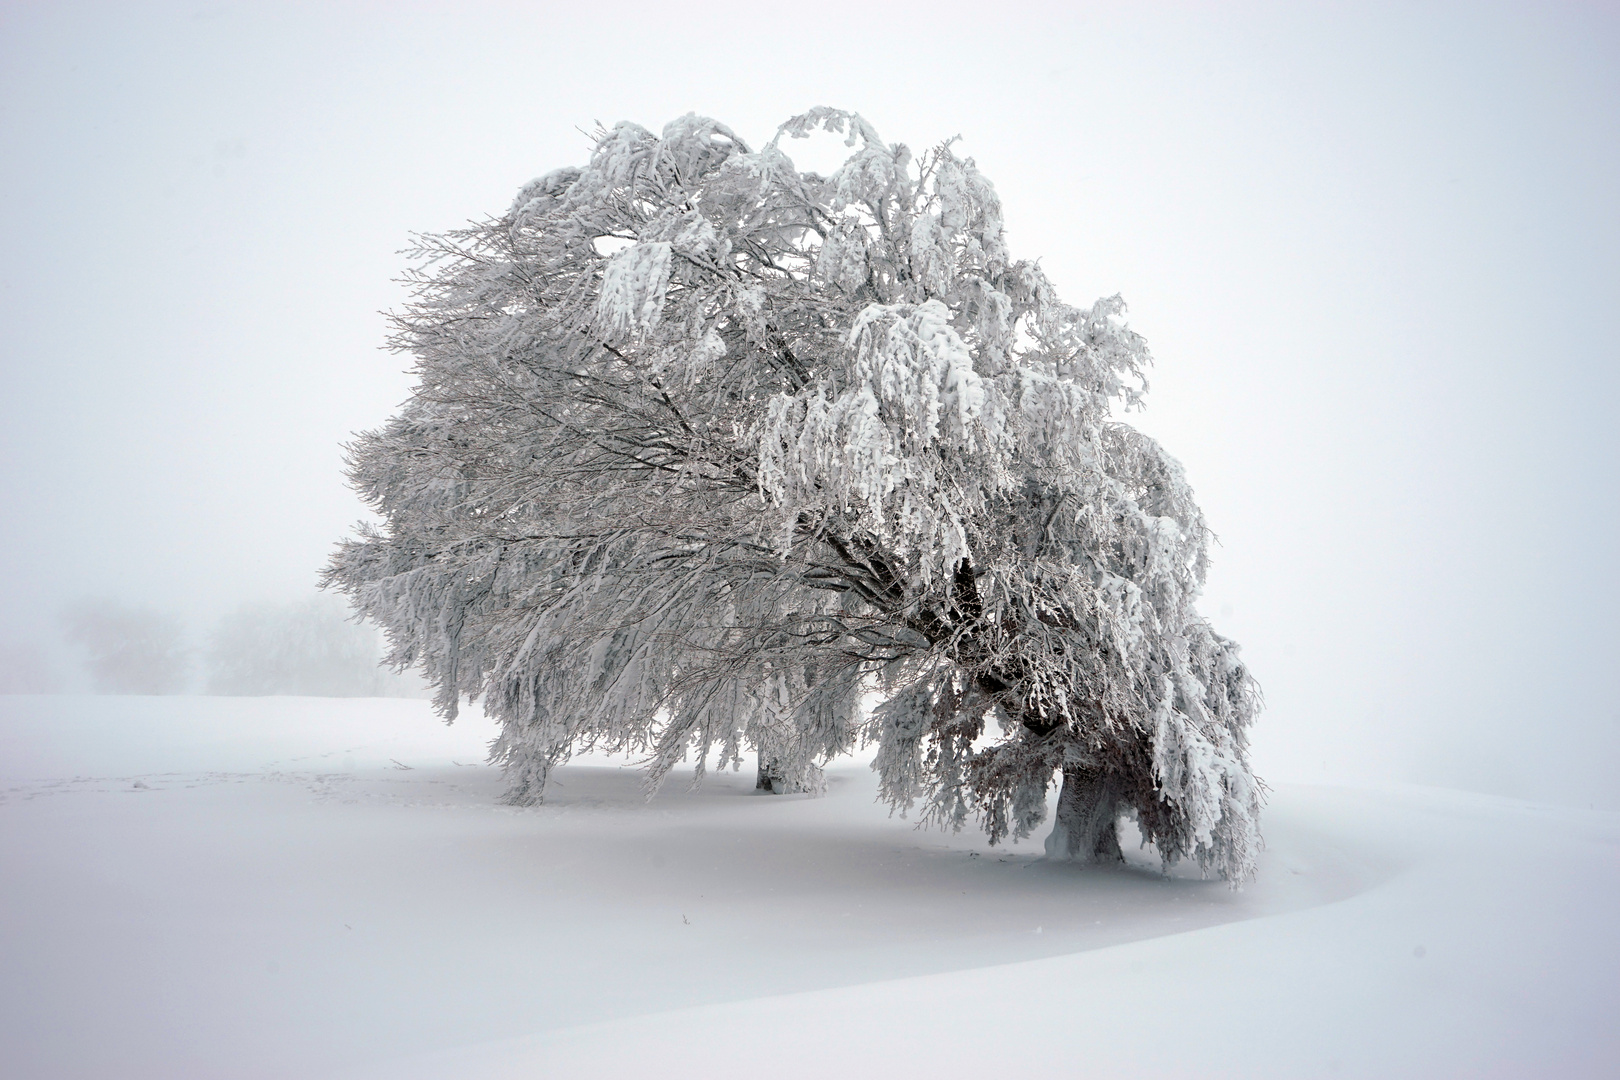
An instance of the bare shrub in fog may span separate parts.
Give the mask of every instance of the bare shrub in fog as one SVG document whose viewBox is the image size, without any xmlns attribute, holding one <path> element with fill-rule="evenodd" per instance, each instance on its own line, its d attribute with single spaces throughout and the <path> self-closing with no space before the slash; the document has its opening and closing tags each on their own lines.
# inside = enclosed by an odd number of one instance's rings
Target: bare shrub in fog
<svg viewBox="0 0 1620 1080">
<path fill-rule="evenodd" d="M 351 481 L 386 523 L 340 546 L 327 577 L 389 633 L 394 661 L 422 665 L 448 718 L 462 696 L 479 696 L 504 727 L 493 752 L 507 766 L 512 801 L 538 801 L 551 767 L 580 745 L 650 752 L 652 782 L 692 751 L 734 763 L 752 746 L 787 787 L 815 786 L 819 764 L 864 734 L 877 742 L 883 797 L 952 827 L 975 815 L 995 840 L 1036 828 L 1054 775 L 1063 780 L 1049 853 L 1086 860 L 1118 858 L 1117 819 L 1129 814 L 1168 862 L 1186 855 L 1234 881 L 1253 873 L 1260 789 L 1249 768 L 1246 735 L 1259 695 L 1232 642 L 1215 633 L 1193 606 L 1205 573 L 1209 533 L 1177 461 L 1113 414 L 1141 403 L 1149 354 L 1116 296 L 1082 309 L 1064 304 L 1037 264 L 1010 258 L 994 187 L 947 143 L 916 156 L 854 115 L 820 108 L 790 121 L 757 153 L 720 123 L 688 115 L 656 135 L 631 123 L 602 132 L 586 167 L 559 169 L 524 187 L 505 215 L 419 242 L 414 301 L 396 319 L 395 345 L 416 355 L 419 384 L 400 416 L 351 447 Z M 853 153 L 830 178 L 797 170 L 778 142 L 820 128 L 845 134 Z M 858 701 L 874 685 L 888 701 L 863 721 Z"/>
<path fill-rule="evenodd" d="M 230 696 L 302 695 L 342 697 L 365 696 L 414 696 L 415 681 L 380 667 L 381 641 L 376 629 L 350 619 L 345 604 L 333 598 L 318 597 L 299 603 L 246 605 L 220 619 L 211 633 L 205 655 L 207 693 Z"/>
<path fill-rule="evenodd" d="M 192 660 L 178 619 L 150 608 L 124 605 L 112 600 L 88 600 L 69 607 L 63 614 L 65 638 L 80 651 L 95 692 L 106 694 L 164 695 L 181 693 L 186 686 Z"/>
</svg>

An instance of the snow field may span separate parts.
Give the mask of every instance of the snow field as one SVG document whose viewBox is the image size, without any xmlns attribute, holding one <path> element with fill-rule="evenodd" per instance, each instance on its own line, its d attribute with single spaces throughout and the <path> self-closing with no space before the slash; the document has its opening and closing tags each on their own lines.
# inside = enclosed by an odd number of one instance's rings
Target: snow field
<svg viewBox="0 0 1620 1080">
<path fill-rule="evenodd" d="M 1023 1076 L 1609 1076 L 1619 1063 L 1620 941 L 1611 912 L 1620 888 L 1620 816 L 1427 789 L 1278 787 L 1263 821 L 1268 844 L 1258 880 L 1241 893 L 1185 875 L 1162 876 L 1146 851 L 1118 871 L 1043 862 L 1038 841 L 992 850 L 977 835 L 917 831 L 873 802 L 874 778 L 860 762 L 831 768 L 826 798 L 755 795 L 751 775 L 713 774 L 694 792 L 679 774 L 648 804 L 636 769 L 586 758 L 559 771 L 546 806 L 518 811 L 496 805 L 500 776 L 480 761 L 494 727 L 474 714 L 445 729 L 419 700 L 8 697 L 0 702 L 0 1072 L 9 1077 L 440 1077 L 969 1075 L 1011 1070 Z"/>
</svg>

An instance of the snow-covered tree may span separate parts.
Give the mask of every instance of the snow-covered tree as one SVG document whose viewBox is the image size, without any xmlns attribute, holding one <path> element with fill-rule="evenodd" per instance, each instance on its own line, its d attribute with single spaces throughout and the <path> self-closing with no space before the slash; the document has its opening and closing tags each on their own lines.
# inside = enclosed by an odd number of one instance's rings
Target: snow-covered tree
<svg viewBox="0 0 1620 1080">
<path fill-rule="evenodd" d="M 1081 309 L 1064 304 L 1037 264 L 1011 258 L 993 185 L 947 143 L 915 155 L 851 113 L 819 108 L 790 120 L 757 152 L 716 121 L 689 115 L 654 133 L 628 122 L 601 133 L 587 165 L 556 170 L 525 186 L 505 215 L 418 242 L 412 304 L 396 316 L 394 345 L 415 355 L 419 384 L 399 417 L 351 446 L 351 480 L 384 521 L 340 546 L 327 578 L 390 634 L 393 661 L 423 667 L 448 718 L 462 696 L 480 696 L 503 728 L 495 747 L 518 803 L 539 800 L 550 768 L 580 746 L 647 752 L 653 783 L 689 754 L 733 763 L 754 747 L 783 786 L 814 787 L 819 764 L 865 735 L 876 740 L 883 798 L 951 827 L 975 816 L 995 840 L 1026 835 L 1042 822 L 1051 781 L 1063 777 L 1049 854 L 1086 860 L 1119 858 L 1117 821 L 1130 815 L 1167 862 L 1186 856 L 1234 881 L 1253 873 L 1260 789 L 1249 768 L 1245 738 L 1259 695 L 1236 649 L 1195 611 L 1210 536 L 1178 462 L 1114 414 L 1141 403 L 1149 354 L 1115 296 Z M 798 171 L 780 143 L 821 129 L 845 136 L 849 159 L 829 177 Z M 861 694 L 876 686 L 885 702 L 863 719 Z"/>
</svg>

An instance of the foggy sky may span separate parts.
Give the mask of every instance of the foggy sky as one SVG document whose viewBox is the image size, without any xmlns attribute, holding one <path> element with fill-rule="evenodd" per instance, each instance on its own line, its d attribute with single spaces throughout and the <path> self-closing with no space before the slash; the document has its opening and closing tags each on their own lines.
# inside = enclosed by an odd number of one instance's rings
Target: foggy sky
<svg viewBox="0 0 1620 1080">
<path fill-rule="evenodd" d="M 1220 542 L 1202 610 L 1243 645 L 1269 701 L 1256 729 L 1256 770 L 1277 780 L 1413 779 L 1573 803 L 1618 806 L 1620 463 L 1620 16 L 1600 5 L 1334 7 L 1025 5 L 1004 16 L 978 5 L 608 5 L 10 6 L 0 9 L 0 219 L 8 251 L 0 270 L 0 641 L 55 640 L 58 610 L 76 597 L 111 596 L 168 607 L 199 627 L 242 602 L 303 597 L 332 546 L 362 514 L 341 478 L 341 442 L 388 417 L 409 390 L 408 359 L 381 350 L 408 236 L 504 210 L 523 181 L 589 154 L 582 130 L 628 118 L 653 129 L 690 110 L 719 118 L 757 146 L 788 116 L 820 103 L 861 111 L 885 138 L 919 147 L 955 135 L 999 189 L 1015 257 L 1037 257 L 1070 303 L 1122 292 L 1158 360 L 1143 426 L 1183 462 Z M 835 146 L 788 144 L 800 165 L 827 165 Z"/>
</svg>

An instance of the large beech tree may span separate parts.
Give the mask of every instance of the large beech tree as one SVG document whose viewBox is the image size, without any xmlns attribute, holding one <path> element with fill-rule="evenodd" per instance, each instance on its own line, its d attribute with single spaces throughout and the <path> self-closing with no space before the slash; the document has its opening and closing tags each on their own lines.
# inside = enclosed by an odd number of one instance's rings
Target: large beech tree
<svg viewBox="0 0 1620 1080">
<path fill-rule="evenodd" d="M 820 765 L 862 737 L 877 741 L 882 798 L 946 825 L 977 819 L 995 840 L 1026 835 L 1044 820 L 1049 785 L 1062 776 L 1049 854 L 1086 860 L 1118 859 L 1117 821 L 1129 815 L 1167 862 L 1186 857 L 1236 882 L 1254 872 L 1260 787 L 1249 769 L 1246 735 L 1260 696 L 1237 651 L 1195 611 L 1210 536 L 1178 462 L 1116 415 L 1141 402 L 1149 353 L 1115 297 L 1071 308 L 1034 263 L 1011 258 L 993 185 L 947 143 L 915 155 L 854 114 L 819 108 L 790 120 L 757 152 L 719 122 L 688 114 L 655 134 L 629 122 L 600 133 L 587 165 L 553 171 L 523 188 L 505 215 L 420 240 L 414 252 L 413 301 L 395 317 L 395 346 L 414 355 L 419 383 L 399 416 L 351 446 L 351 481 L 383 520 L 340 545 L 326 578 L 390 635 L 392 661 L 424 670 L 448 719 L 462 697 L 480 698 L 502 726 L 492 754 L 507 767 L 512 802 L 539 802 L 551 767 L 582 746 L 643 752 L 654 784 L 679 760 L 735 762 L 756 749 L 776 790 L 815 787 Z M 820 129 L 844 136 L 850 155 L 830 177 L 797 170 L 781 143 Z M 863 717 L 861 699 L 876 689 L 884 703 Z"/>
</svg>

